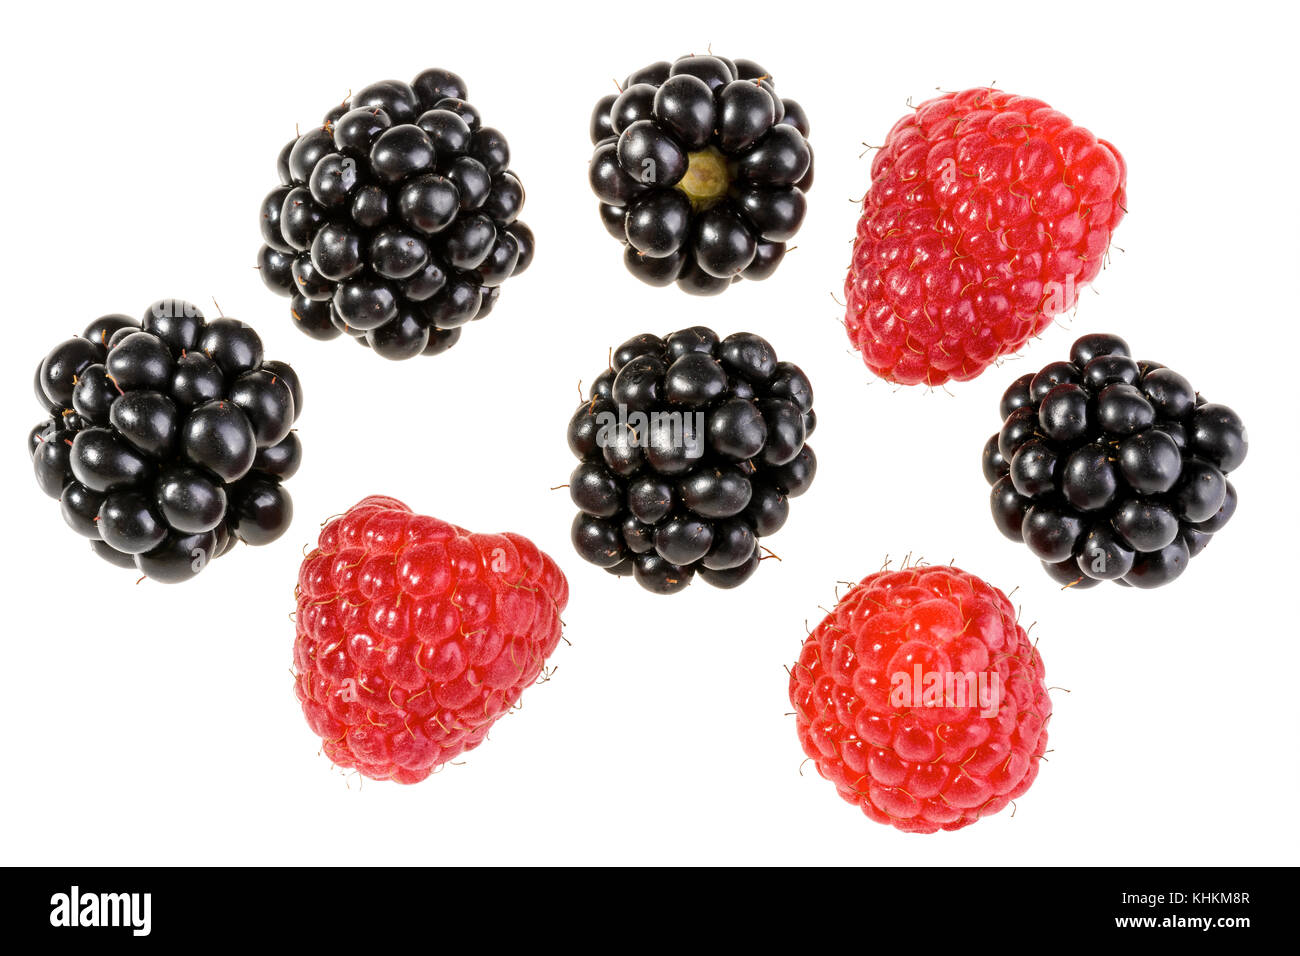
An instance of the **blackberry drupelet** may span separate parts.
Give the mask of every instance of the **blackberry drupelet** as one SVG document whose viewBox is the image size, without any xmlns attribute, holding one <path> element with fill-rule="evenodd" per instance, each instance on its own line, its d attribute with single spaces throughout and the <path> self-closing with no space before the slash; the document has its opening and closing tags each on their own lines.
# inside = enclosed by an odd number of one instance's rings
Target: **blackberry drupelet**
<svg viewBox="0 0 1300 956">
<path fill-rule="evenodd" d="M 1132 360 L 1126 341 L 1114 335 L 1092 333 L 1075 341 L 1069 362 L 1056 362 L 1014 381 L 1001 400 L 1002 429 L 984 444 L 983 473 L 992 487 L 991 508 L 995 524 L 1010 539 L 1024 542 L 1054 579 L 1069 587 L 1089 588 L 1106 579 L 1137 588 L 1154 588 L 1172 582 L 1234 514 L 1238 495 L 1226 476 L 1244 462 L 1248 446 L 1245 428 L 1232 408 L 1206 402 L 1184 377 L 1156 362 Z"/>
<path fill-rule="evenodd" d="M 510 148 L 499 130 L 482 125 L 478 111 L 466 101 L 466 82 L 449 71 L 430 68 L 410 82 L 384 81 L 363 88 L 327 114 L 323 124 L 287 143 L 278 157 L 280 184 L 263 199 L 258 267 L 268 288 L 291 299 L 291 315 L 306 334 L 325 341 L 346 333 L 383 357 L 394 360 L 444 352 L 458 341 L 463 325 L 490 314 L 505 280 L 526 270 L 535 251 L 532 231 L 517 218 L 524 202 L 523 184 L 509 168 Z"/>
<path fill-rule="evenodd" d="M 152 304 L 140 323 L 126 315 L 107 315 L 91 323 L 82 334 L 57 345 L 36 368 L 35 395 L 49 417 L 31 430 L 28 445 L 38 486 L 59 502 L 66 522 L 105 560 L 163 582 L 187 581 L 240 540 L 253 545 L 268 544 L 288 529 L 293 503 L 281 483 L 297 472 L 302 448 L 292 426 L 302 408 L 302 391 L 295 372 L 285 363 L 264 359 L 260 337 L 244 323 L 224 317 L 209 321 L 190 303 L 169 299 Z"/>
<path fill-rule="evenodd" d="M 672 283 L 692 294 L 713 296 L 741 278 L 765 279 L 775 271 L 802 222 L 813 174 L 807 115 L 795 101 L 777 96 L 771 74 L 754 62 L 705 54 L 654 63 L 628 76 L 619 93 L 603 96 L 594 109 L 589 132 L 595 149 L 589 169 L 590 185 L 600 201 L 600 216 L 611 236 L 623 243 L 627 270 L 647 284 L 663 287 Z"/>
<path fill-rule="evenodd" d="M 570 496 L 580 510 L 572 526 L 572 541 L 580 556 L 618 576 L 632 575 L 646 589 L 663 595 L 683 590 L 697 573 L 714 587 L 729 588 L 743 584 L 759 566 L 759 539 L 776 533 L 787 520 L 790 499 L 806 492 L 816 473 L 816 457 L 806 440 L 816 426 L 811 383 L 798 366 L 778 360 L 772 345 L 755 334 L 738 332 L 722 340 L 709 328 L 693 327 L 662 337 L 646 333 L 630 339 L 613 352 L 610 368 L 599 375 L 568 425 L 568 445 L 581 462 L 570 477 Z"/>
</svg>

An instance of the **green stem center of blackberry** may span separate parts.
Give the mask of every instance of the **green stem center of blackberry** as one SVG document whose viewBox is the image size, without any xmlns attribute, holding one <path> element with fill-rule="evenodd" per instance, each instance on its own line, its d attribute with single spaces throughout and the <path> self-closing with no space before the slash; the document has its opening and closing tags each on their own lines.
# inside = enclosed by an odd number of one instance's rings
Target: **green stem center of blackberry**
<svg viewBox="0 0 1300 956">
<path fill-rule="evenodd" d="M 730 178 L 726 158 L 717 148 L 710 146 L 702 150 L 688 154 L 688 168 L 676 187 L 688 197 L 694 210 L 699 211 L 709 208 L 726 195 L 730 185 Z"/>
</svg>

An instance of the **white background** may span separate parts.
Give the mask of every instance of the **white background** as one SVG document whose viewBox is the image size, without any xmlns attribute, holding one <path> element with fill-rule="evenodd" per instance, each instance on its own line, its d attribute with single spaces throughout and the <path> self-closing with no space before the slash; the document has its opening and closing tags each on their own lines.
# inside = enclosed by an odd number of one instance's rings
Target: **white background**
<svg viewBox="0 0 1300 956">
<path fill-rule="evenodd" d="M 2 74 L 6 361 L 4 428 L 5 627 L 0 855 L 14 863 L 518 863 L 1159 864 L 1296 862 L 1297 757 L 1295 584 L 1297 148 L 1291 23 L 1244 3 L 1205 9 L 1137 4 L 689 4 L 689 13 L 639 4 L 545 5 L 496 1 L 453 16 L 435 4 L 99 5 L 7 23 Z M 1108 267 L 1078 306 L 1013 361 L 945 394 L 879 383 L 847 349 L 837 304 L 871 155 L 911 99 L 991 83 L 1045 100 L 1119 146 L 1129 163 L 1129 208 Z M 291 361 L 305 383 L 304 466 L 291 483 L 297 521 L 275 546 L 236 551 L 184 586 L 144 583 L 97 560 L 34 485 L 22 441 L 40 415 L 30 394 L 31 368 L 48 349 L 105 311 L 139 312 L 161 296 L 185 297 L 255 324 L 271 356 Z M 414 787 L 365 782 L 330 767 L 304 722 L 290 684 L 293 590 L 298 561 L 325 518 L 376 492 L 474 529 L 528 534 L 568 571 L 572 595 L 555 672 L 463 762 Z M 435 65 L 461 72 L 486 120 L 508 135 L 540 247 L 530 273 L 507 283 L 497 310 L 444 356 L 390 365 L 346 340 L 318 344 L 300 334 L 254 270 L 259 200 L 274 184 L 278 148 L 355 88 Z M 1045 658 L 1055 704 L 1049 761 L 1019 807 L 952 835 L 907 836 L 868 821 L 801 761 L 783 670 L 837 587 L 908 553 L 975 571 L 1014 595 Z M 577 560 L 568 533 L 566 420 L 611 347 L 640 331 L 666 332 L 693 324 L 762 333 L 816 386 L 818 479 L 770 545 L 781 556 L 738 592 L 697 584 L 675 598 L 656 597 Z M 1236 519 L 1175 585 L 1159 591 L 1060 592 L 1024 549 L 993 529 L 978 460 L 1002 391 L 1014 376 L 1065 356 L 1077 334 L 1116 331 L 1246 419 L 1252 440 Z M 626 274 L 586 184 L 589 109 L 628 71 L 706 47 L 759 60 L 810 114 L 818 167 L 806 224 L 777 276 L 706 300 L 644 286 Z"/>
</svg>

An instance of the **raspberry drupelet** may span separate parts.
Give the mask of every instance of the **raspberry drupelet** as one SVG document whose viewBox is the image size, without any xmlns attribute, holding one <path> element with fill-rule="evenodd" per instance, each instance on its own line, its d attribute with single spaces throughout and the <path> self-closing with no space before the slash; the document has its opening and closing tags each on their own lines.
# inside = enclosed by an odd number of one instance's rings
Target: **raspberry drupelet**
<svg viewBox="0 0 1300 956">
<path fill-rule="evenodd" d="M 481 744 L 494 722 L 516 704 L 524 689 L 536 681 L 562 636 L 560 615 L 568 602 L 568 583 L 557 565 L 528 539 L 516 534 L 474 534 L 436 518 L 418 515 L 396 499 L 373 495 L 324 525 L 317 546 L 301 563 L 297 589 L 295 689 L 311 730 L 323 739 L 323 751 L 338 767 L 351 768 L 372 779 L 415 784 L 456 756 Z"/>
<path fill-rule="evenodd" d="M 1004 594 L 974 575 L 946 565 L 877 572 L 861 580 L 808 636 L 790 676 L 789 689 L 801 745 L 822 776 L 831 781 L 843 799 L 859 807 L 871 819 L 904 831 L 924 833 L 960 829 L 999 811 L 1030 788 L 1045 749 L 1051 705 L 1044 683 L 1044 665 Z"/>
<path fill-rule="evenodd" d="M 937 386 L 949 380 L 967 381 L 1047 327 L 1053 316 L 1074 308 L 1080 288 L 1100 273 L 1113 232 L 1126 212 L 1126 165 L 1117 149 L 1041 101 L 983 87 L 935 97 L 897 122 L 874 159 L 845 285 L 847 333 L 869 369 L 893 383 Z"/>
</svg>

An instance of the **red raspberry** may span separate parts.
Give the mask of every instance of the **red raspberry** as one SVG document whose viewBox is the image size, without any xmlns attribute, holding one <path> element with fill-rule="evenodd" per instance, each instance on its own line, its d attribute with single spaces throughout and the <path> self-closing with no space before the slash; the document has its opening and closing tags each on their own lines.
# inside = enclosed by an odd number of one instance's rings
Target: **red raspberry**
<svg viewBox="0 0 1300 956">
<path fill-rule="evenodd" d="M 443 763 L 480 744 L 493 724 L 538 677 L 561 637 L 560 615 L 568 602 L 568 583 L 556 564 L 527 539 L 517 534 L 475 535 L 438 519 L 416 514 L 396 499 L 373 495 L 324 525 L 317 546 L 303 561 L 298 578 L 295 653 L 295 689 L 311 729 L 322 738 L 324 752 L 338 767 L 354 768 L 369 778 L 416 784 Z"/>
<path fill-rule="evenodd" d="M 1055 315 L 1074 307 L 1080 287 L 1099 274 L 1113 232 L 1125 213 L 1126 166 L 1117 149 L 1041 101 L 983 87 L 930 99 L 894 125 L 872 164 L 872 184 L 864 199 L 846 285 L 846 327 L 851 341 L 873 372 L 895 383 L 939 385 L 949 380 L 967 381 L 1044 329 Z"/>
<path fill-rule="evenodd" d="M 788 685 L 801 744 L 823 777 L 834 783 L 842 799 L 859 806 L 869 818 L 905 831 L 926 833 L 958 829 L 999 811 L 1030 787 L 1045 749 L 1051 705 L 1044 683 L 1044 667 L 1004 594 L 977 577 L 953 567 L 927 567 L 872 573 L 855 586 L 807 638 Z"/>
</svg>

